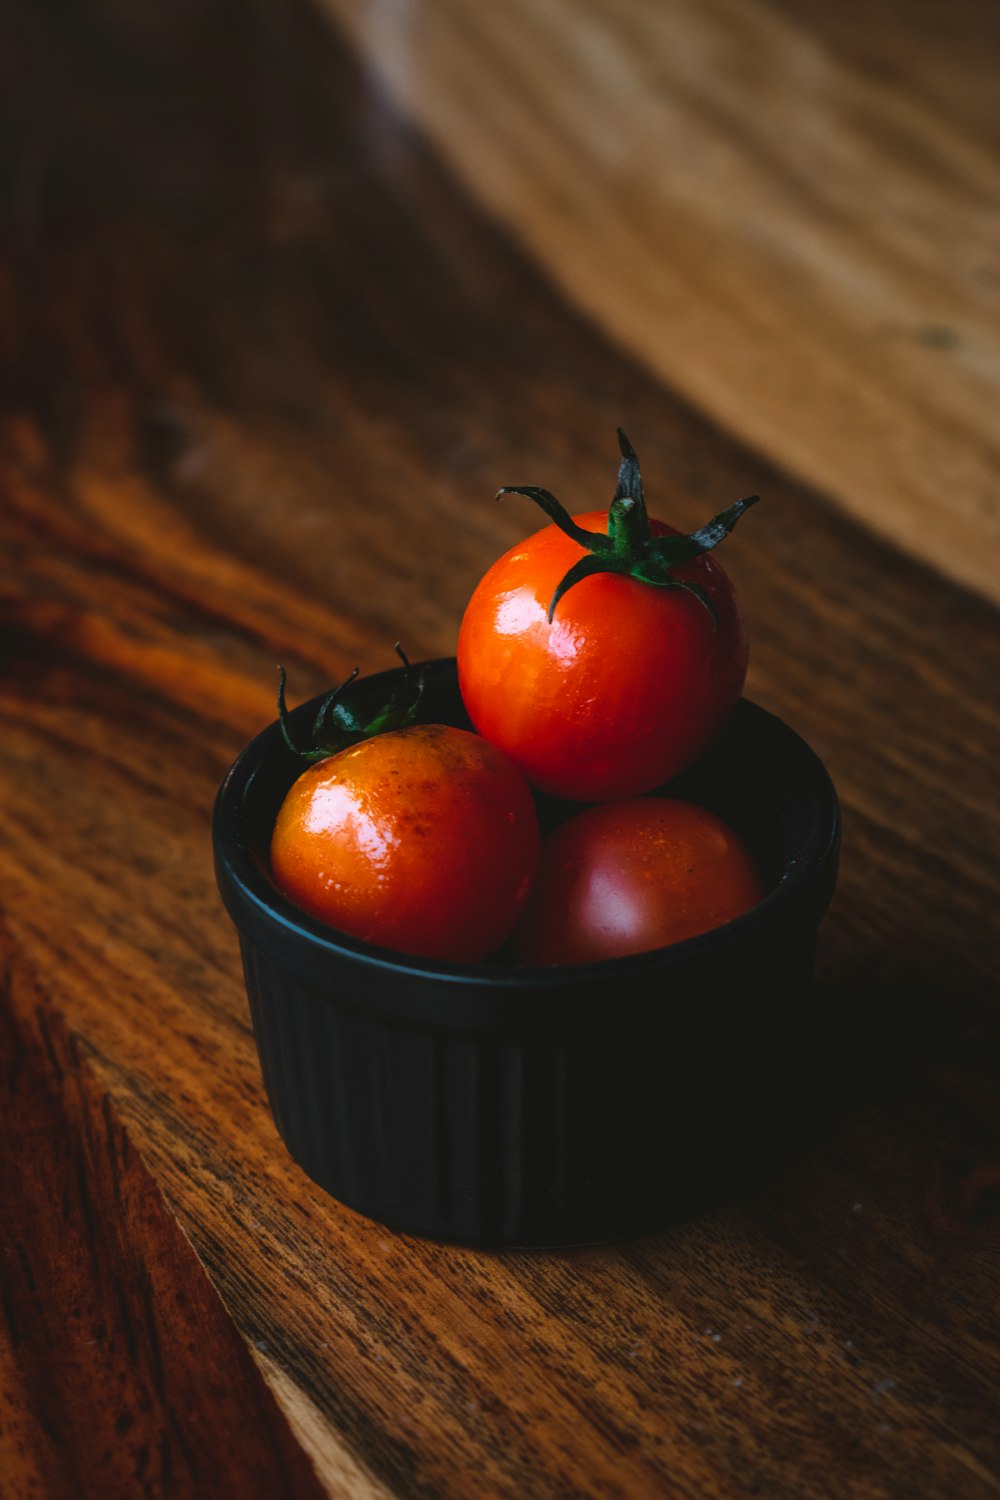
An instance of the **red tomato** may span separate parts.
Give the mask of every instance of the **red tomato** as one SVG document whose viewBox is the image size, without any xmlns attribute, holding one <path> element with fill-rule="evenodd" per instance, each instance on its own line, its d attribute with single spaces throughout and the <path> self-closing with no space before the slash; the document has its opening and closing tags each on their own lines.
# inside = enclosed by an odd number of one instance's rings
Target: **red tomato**
<svg viewBox="0 0 1000 1500">
<path fill-rule="evenodd" d="M 673 571 L 678 582 L 700 585 L 715 608 L 718 624 L 700 599 L 680 588 L 662 589 L 621 574 L 602 572 L 583 579 L 562 596 L 550 623 L 549 604 L 563 576 L 586 555 L 579 543 L 552 524 L 513 547 L 490 568 L 473 594 L 462 621 L 458 644 L 459 683 L 466 708 L 477 731 L 503 749 L 538 788 L 572 800 L 595 801 L 635 795 L 663 784 L 693 762 L 722 727 L 743 690 L 748 654 L 747 635 L 730 580 L 713 558 L 703 554 Z M 573 518 L 585 531 L 607 533 L 608 512 L 592 512 Z M 674 529 L 651 520 L 652 537 L 678 536 Z"/>
<path fill-rule="evenodd" d="M 514 940 L 516 956 L 524 963 L 547 965 L 587 963 L 663 947 L 707 931 L 737 917 L 758 903 L 763 895 L 760 879 L 748 852 L 732 830 L 714 814 L 698 806 L 666 798 L 642 798 L 592 807 L 566 821 L 543 845 L 534 892 Z"/>
<path fill-rule="evenodd" d="M 387 948 L 436 959 L 471 962 L 485 958 L 508 937 L 526 898 L 537 862 L 539 835 L 534 803 L 524 779 L 503 753 L 473 733 L 441 725 L 415 725 L 368 739 L 318 762 L 296 780 L 280 809 L 271 844 L 271 871 L 278 886 L 303 909 L 349 935 Z"/>
</svg>

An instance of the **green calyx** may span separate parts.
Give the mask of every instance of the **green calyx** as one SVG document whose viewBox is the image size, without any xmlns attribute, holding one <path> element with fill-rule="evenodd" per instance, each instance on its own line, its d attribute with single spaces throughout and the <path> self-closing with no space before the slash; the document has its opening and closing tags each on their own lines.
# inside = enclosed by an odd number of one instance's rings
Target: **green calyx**
<svg viewBox="0 0 1000 1500">
<path fill-rule="evenodd" d="M 651 532 L 637 455 L 622 428 L 616 429 L 621 453 L 616 491 L 610 507 L 607 533 L 592 532 L 578 526 L 564 507 L 548 490 L 532 486 L 503 486 L 497 496 L 513 493 L 527 496 L 540 506 L 555 525 L 585 549 L 585 555 L 567 571 L 555 590 L 547 612 L 551 623 L 557 606 L 567 591 L 585 578 L 601 573 L 619 574 L 659 589 L 678 589 L 694 595 L 709 612 L 717 629 L 719 619 L 709 594 L 701 585 L 676 578 L 673 571 L 715 547 L 731 532 L 742 514 L 760 499 L 756 494 L 735 502 L 700 529 L 688 535 L 655 536 Z"/>
<path fill-rule="evenodd" d="M 404 667 L 403 679 L 399 689 L 372 718 L 366 719 L 342 699 L 342 695 L 360 674 L 356 667 L 347 679 L 324 698 L 313 722 L 310 748 L 299 748 L 290 736 L 285 698 L 286 670 L 279 665 L 278 711 L 281 734 L 288 749 L 301 759 L 311 762 L 323 760 L 352 745 L 384 733 L 406 727 L 416 722 L 424 686 L 423 673 L 418 674 L 416 682 L 412 682 L 410 662 L 397 641 L 395 649 Z"/>
</svg>

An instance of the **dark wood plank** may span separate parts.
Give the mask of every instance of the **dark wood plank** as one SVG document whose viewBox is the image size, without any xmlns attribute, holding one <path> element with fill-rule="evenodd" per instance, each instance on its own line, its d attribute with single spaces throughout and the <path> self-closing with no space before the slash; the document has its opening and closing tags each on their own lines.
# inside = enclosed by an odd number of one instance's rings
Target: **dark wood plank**
<svg viewBox="0 0 1000 1500">
<path fill-rule="evenodd" d="M 584 323 L 474 209 L 311 10 L 294 3 L 218 4 L 192 10 L 57 14 L 25 7 L 14 85 L 4 94 L 6 204 L 0 323 L 9 357 L 0 453 L 2 584 L 0 884 L 9 929 L 0 945 L 36 969 L 304 1442 L 330 1480 L 350 1470 L 356 1492 L 432 1496 L 501 1495 L 989 1496 L 998 1488 L 994 1298 L 997 1124 L 991 1004 L 998 971 L 995 765 L 1000 744 L 1000 631 L 993 611 L 887 549 L 669 394 Z M 234 751 L 272 713 L 273 665 L 282 658 L 303 696 L 354 665 L 385 665 L 398 634 L 416 656 L 449 650 L 462 604 L 481 568 L 534 520 L 490 499 L 499 482 L 535 481 L 588 505 L 610 492 L 614 422 L 625 421 L 642 454 L 654 511 L 690 525 L 751 488 L 766 498 L 731 545 L 729 561 L 753 626 L 752 695 L 794 722 L 830 763 L 848 816 L 843 882 L 823 940 L 835 1098 L 829 1130 L 750 1200 L 666 1236 L 572 1255 L 475 1255 L 391 1236 L 326 1199 L 286 1159 L 266 1112 L 231 935 L 212 888 L 207 821 L 215 786 Z M 25 1458 L 44 1479 L 51 1456 L 40 1427 L 25 1428 Z M 61 88 L 58 118 L 37 100 Z"/>
<path fill-rule="evenodd" d="M 0 1307 L 0 1487 L 8 1499 L 189 1495 L 294 1496 L 295 1500 L 327 1493 L 310 1464 L 116 1114 L 64 1022 L 3 933 L 6 968 L 0 1010 L 0 1115 L 5 1125 L 0 1159 Z"/>
</svg>

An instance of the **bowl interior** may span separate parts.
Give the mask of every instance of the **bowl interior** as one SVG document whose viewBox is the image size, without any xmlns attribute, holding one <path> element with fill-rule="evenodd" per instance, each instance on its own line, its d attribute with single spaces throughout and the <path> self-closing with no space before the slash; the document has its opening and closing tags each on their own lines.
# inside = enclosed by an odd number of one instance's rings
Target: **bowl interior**
<svg viewBox="0 0 1000 1500">
<path fill-rule="evenodd" d="M 701 947 L 722 942 L 731 929 L 741 928 L 778 904 L 792 905 L 812 888 L 820 915 L 830 896 L 839 832 L 839 815 L 835 792 L 821 762 L 803 741 L 778 719 L 746 700 L 739 702 L 727 729 L 691 769 L 649 795 L 669 795 L 698 803 L 717 813 L 737 831 L 754 857 L 767 895 L 750 913 L 709 933 L 657 952 L 661 961 L 678 959 Z M 268 848 L 277 810 L 304 763 L 288 751 L 274 722 L 240 754 L 220 792 L 215 816 L 215 843 L 221 883 L 233 916 L 234 891 L 246 898 L 256 911 L 323 949 L 421 973 L 481 978 L 488 974 L 511 979 L 571 977 L 575 969 L 514 969 L 502 951 L 484 965 L 452 965 L 391 954 L 335 932 L 296 908 L 275 886 L 269 871 Z M 471 729 L 459 692 L 455 660 L 450 658 L 422 664 L 425 686 L 419 719 Z M 358 680 L 348 691 L 361 711 L 378 709 L 399 681 L 401 668 Z M 581 805 L 545 796 L 536 797 L 543 834 L 577 811 Z M 288 717 L 293 738 L 305 745 L 321 696 L 297 706 Z M 629 970 L 649 961 L 650 954 L 579 967 L 588 970 Z"/>
</svg>

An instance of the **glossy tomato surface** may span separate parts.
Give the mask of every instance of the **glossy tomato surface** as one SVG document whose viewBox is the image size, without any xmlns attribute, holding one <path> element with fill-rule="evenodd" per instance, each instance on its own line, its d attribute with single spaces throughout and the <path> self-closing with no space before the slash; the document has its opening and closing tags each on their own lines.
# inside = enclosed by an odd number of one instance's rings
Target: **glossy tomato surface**
<svg viewBox="0 0 1000 1500">
<path fill-rule="evenodd" d="M 672 799 L 649 797 L 595 806 L 567 820 L 544 843 L 535 888 L 515 938 L 515 953 L 521 962 L 545 965 L 586 963 L 664 947 L 715 928 L 753 908 L 763 896 L 761 882 L 750 855 L 736 834 L 715 814 L 699 806 Z"/>
<path fill-rule="evenodd" d="M 460 687 L 468 714 L 480 733 L 503 749 L 539 789 L 573 800 L 598 801 L 635 795 L 658 787 L 693 762 L 724 725 L 743 688 L 748 656 L 747 634 L 728 575 L 706 554 L 675 570 L 678 580 L 699 584 L 708 592 L 718 616 L 718 629 L 705 605 L 683 590 L 657 588 L 623 576 L 603 574 L 582 580 L 562 596 L 551 624 L 546 616 L 555 587 L 584 553 L 579 545 L 552 524 L 517 544 L 492 566 L 475 589 L 462 621 L 457 651 Z M 607 512 L 592 512 L 575 517 L 577 524 L 590 531 L 607 531 Z M 651 520 L 653 535 L 677 534 L 673 528 Z"/>
<path fill-rule="evenodd" d="M 278 813 L 270 849 L 272 875 L 280 888 L 303 909 L 350 936 L 400 952 L 459 962 L 478 962 L 500 946 L 516 922 L 530 887 L 538 856 L 539 836 L 535 807 L 524 778 L 500 750 L 468 731 L 441 725 L 418 725 L 371 738 L 314 765 L 295 781 Z"/>
</svg>

